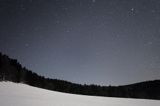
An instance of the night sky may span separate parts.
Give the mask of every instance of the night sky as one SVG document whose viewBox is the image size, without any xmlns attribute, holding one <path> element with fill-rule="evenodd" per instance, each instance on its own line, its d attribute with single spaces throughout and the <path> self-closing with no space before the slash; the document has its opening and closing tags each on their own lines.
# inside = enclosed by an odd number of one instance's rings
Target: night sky
<svg viewBox="0 0 160 106">
<path fill-rule="evenodd" d="M 45 77 L 63 79 L 77 83 L 85 84 L 116 85 L 123 85 L 142 81 L 158 79 L 160 78 L 160 0 L 0 0 L 0 52 L 18 60 L 25 67 Z"/>
</svg>

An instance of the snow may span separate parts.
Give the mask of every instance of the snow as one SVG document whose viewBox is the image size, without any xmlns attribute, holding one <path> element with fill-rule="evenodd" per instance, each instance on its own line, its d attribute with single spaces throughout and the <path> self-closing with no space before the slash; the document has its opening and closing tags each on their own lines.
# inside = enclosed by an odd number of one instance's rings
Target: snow
<svg viewBox="0 0 160 106">
<path fill-rule="evenodd" d="M 63 93 L 52 91 L 47 90 L 38 88 L 23 84 L 19 84 L 10 82 L 0 82 L 0 106 L 160 106 L 160 101 L 158 100 L 153 100 L 137 99 L 133 99 L 117 98 L 105 97 L 87 96 L 71 94 Z"/>
</svg>

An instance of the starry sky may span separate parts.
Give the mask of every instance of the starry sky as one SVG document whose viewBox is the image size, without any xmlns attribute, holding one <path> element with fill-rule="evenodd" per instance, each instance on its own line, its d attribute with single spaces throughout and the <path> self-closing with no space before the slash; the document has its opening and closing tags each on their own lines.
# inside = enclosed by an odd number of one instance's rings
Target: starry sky
<svg viewBox="0 0 160 106">
<path fill-rule="evenodd" d="M 56 78 L 71 81 L 76 83 L 85 84 L 114 85 L 123 85 L 142 81 L 158 79 L 160 78 L 160 0 L 0 0 L 0 52 L 8 55 L 13 58 L 17 59 L 21 64 L 32 71 L 49 78 Z"/>
</svg>

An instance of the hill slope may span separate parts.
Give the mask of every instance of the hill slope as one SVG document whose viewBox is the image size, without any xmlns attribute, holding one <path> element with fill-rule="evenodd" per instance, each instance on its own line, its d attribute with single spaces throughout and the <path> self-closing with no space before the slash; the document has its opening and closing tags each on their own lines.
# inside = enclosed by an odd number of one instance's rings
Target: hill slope
<svg viewBox="0 0 160 106">
<path fill-rule="evenodd" d="M 19 84 L 10 82 L 0 82 L 0 105 L 3 106 L 160 106 L 160 101 L 156 100 L 152 100 L 134 99 L 130 99 L 114 98 L 90 96 L 86 96 L 70 94 L 63 93 L 52 91 L 42 89 L 23 84 Z"/>
<path fill-rule="evenodd" d="M 20 83 L 24 83 L 32 86 L 46 89 L 56 91 L 64 92 L 74 94 L 90 95 L 95 96 L 100 96 L 115 97 L 132 98 L 151 99 L 159 99 L 160 101 L 160 80 L 148 81 L 134 84 L 123 86 L 108 86 L 90 85 L 86 85 L 78 84 L 70 82 L 63 80 L 46 78 L 43 76 L 38 75 L 38 74 L 31 71 L 22 66 L 16 59 L 12 59 L 7 56 L 0 53 L 0 81 L 10 81 Z"/>
</svg>

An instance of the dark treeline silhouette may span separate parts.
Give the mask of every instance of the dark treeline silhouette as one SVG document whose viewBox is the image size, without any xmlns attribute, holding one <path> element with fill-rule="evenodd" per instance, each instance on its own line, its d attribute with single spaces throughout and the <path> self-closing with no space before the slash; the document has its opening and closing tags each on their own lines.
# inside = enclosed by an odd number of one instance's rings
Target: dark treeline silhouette
<svg viewBox="0 0 160 106">
<path fill-rule="evenodd" d="M 16 59 L 12 59 L 7 56 L 0 53 L 0 81 L 10 81 L 18 83 L 24 83 L 33 86 L 51 90 L 69 93 L 86 95 L 101 96 L 114 97 L 133 98 L 153 99 L 159 99 L 160 101 L 160 80 L 149 81 L 122 86 L 109 86 L 89 85 L 85 85 L 77 84 L 62 80 L 46 78 L 35 73 L 21 66 L 21 65 Z"/>
</svg>

